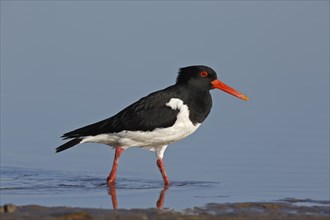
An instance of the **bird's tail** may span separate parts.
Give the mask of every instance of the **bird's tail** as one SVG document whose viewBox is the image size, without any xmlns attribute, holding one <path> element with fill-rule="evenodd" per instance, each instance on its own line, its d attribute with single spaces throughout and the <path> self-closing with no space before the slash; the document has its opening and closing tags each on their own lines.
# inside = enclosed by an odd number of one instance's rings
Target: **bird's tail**
<svg viewBox="0 0 330 220">
<path fill-rule="evenodd" d="M 63 151 L 76 145 L 80 143 L 83 139 L 84 138 L 75 138 L 71 140 L 56 148 L 56 153 Z"/>
</svg>

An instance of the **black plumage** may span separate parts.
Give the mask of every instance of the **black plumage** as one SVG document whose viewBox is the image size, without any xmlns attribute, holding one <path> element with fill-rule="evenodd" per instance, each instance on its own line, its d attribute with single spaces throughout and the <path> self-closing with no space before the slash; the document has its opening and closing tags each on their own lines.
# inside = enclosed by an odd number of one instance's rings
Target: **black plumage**
<svg viewBox="0 0 330 220">
<path fill-rule="evenodd" d="M 190 112 L 189 117 L 193 124 L 199 123 L 203 122 L 208 115 L 212 106 L 212 101 L 210 93 L 211 86 L 210 82 L 217 78 L 216 73 L 210 68 L 206 66 L 191 66 L 189 67 L 181 68 L 175 85 L 169 87 L 159 91 L 150 94 L 127 107 L 115 115 L 106 119 L 66 133 L 62 135 L 62 139 L 74 139 L 56 148 L 56 152 L 59 152 L 80 143 L 84 136 L 93 136 L 106 133 L 117 133 L 125 130 L 130 131 L 151 131 L 157 128 L 162 128 L 171 127 L 175 122 L 177 118 L 178 110 L 174 110 L 165 104 L 170 101 L 171 98 L 177 98 L 183 101 L 184 104 L 188 105 Z M 200 71 L 208 71 L 208 77 L 200 77 Z"/>
</svg>

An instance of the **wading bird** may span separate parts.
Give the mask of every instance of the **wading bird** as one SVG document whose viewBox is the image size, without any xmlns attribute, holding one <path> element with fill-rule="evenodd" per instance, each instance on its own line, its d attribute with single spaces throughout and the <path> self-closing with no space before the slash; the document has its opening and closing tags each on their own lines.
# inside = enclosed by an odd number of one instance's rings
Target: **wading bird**
<svg viewBox="0 0 330 220">
<path fill-rule="evenodd" d="M 209 67 L 201 65 L 181 68 L 175 84 L 164 89 L 151 93 L 125 108 L 115 115 L 104 120 L 83 127 L 64 134 L 62 138 L 69 141 L 56 148 L 56 152 L 60 152 L 79 144 L 91 142 L 104 144 L 115 148 L 115 154 L 112 169 L 107 179 L 107 184 L 114 184 L 116 179 L 117 168 L 120 156 L 123 151 L 131 147 L 139 147 L 156 152 L 157 164 L 163 178 L 165 187 L 169 185 L 169 181 L 165 169 L 163 161 L 164 152 L 169 144 L 174 143 L 190 135 L 195 132 L 208 115 L 212 106 L 212 101 L 210 91 L 216 88 L 247 101 L 248 97 L 223 83 L 217 79 L 217 75 L 215 71 Z"/>
</svg>

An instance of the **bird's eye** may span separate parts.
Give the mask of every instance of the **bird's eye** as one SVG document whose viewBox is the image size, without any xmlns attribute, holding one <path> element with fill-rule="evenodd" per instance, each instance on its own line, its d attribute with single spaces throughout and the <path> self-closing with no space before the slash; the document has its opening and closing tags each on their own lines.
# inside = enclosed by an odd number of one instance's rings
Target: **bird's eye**
<svg viewBox="0 0 330 220">
<path fill-rule="evenodd" d="M 206 71 L 202 71 L 200 74 L 201 77 L 207 77 L 208 76 L 208 72 Z"/>
</svg>

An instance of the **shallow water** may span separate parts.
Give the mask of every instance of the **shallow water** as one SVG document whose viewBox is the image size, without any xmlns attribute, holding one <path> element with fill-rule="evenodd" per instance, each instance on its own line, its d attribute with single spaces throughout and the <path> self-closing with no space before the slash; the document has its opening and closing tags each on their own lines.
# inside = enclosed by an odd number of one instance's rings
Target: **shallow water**
<svg viewBox="0 0 330 220">
<path fill-rule="evenodd" d="M 263 189 L 258 190 L 254 189 L 249 192 L 243 192 L 243 189 L 235 193 L 228 191 L 228 186 L 220 182 L 198 181 L 172 181 L 170 189 L 163 188 L 163 182 L 159 180 L 132 178 L 118 178 L 116 187 L 108 188 L 103 177 L 90 173 L 66 172 L 62 171 L 1 166 L 1 205 L 8 203 L 12 203 L 20 205 L 33 204 L 40 204 L 48 206 L 63 206 L 80 207 L 111 208 L 168 208 L 180 210 L 197 206 L 201 206 L 211 203 L 222 203 L 242 201 L 280 201 L 270 194 L 261 196 Z M 329 204 L 326 200 L 319 201 L 311 199 L 304 200 L 292 199 L 283 201 L 292 201 L 300 205 L 311 205 L 324 203 Z M 297 192 L 287 193 L 287 196 L 293 195 L 297 195 Z"/>
<path fill-rule="evenodd" d="M 156 203 L 165 200 L 165 195 L 167 191 L 181 191 L 181 195 L 187 190 L 193 190 L 191 191 L 211 189 L 220 183 L 214 182 L 185 181 L 179 182 L 172 182 L 170 189 L 163 189 L 163 181 L 155 180 L 133 179 L 118 178 L 115 189 L 107 186 L 104 178 L 91 174 L 73 172 L 53 171 L 38 169 L 30 169 L 5 166 L 1 168 L 1 204 L 5 203 L 26 204 L 41 204 L 51 206 L 59 206 L 66 205 L 70 206 L 89 207 L 104 208 L 113 207 L 119 201 L 119 208 L 142 208 L 157 207 Z M 190 207 L 191 203 L 185 203 L 182 207 L 179 202 L 174 202 L 176 208 Z"/>
</svg>

